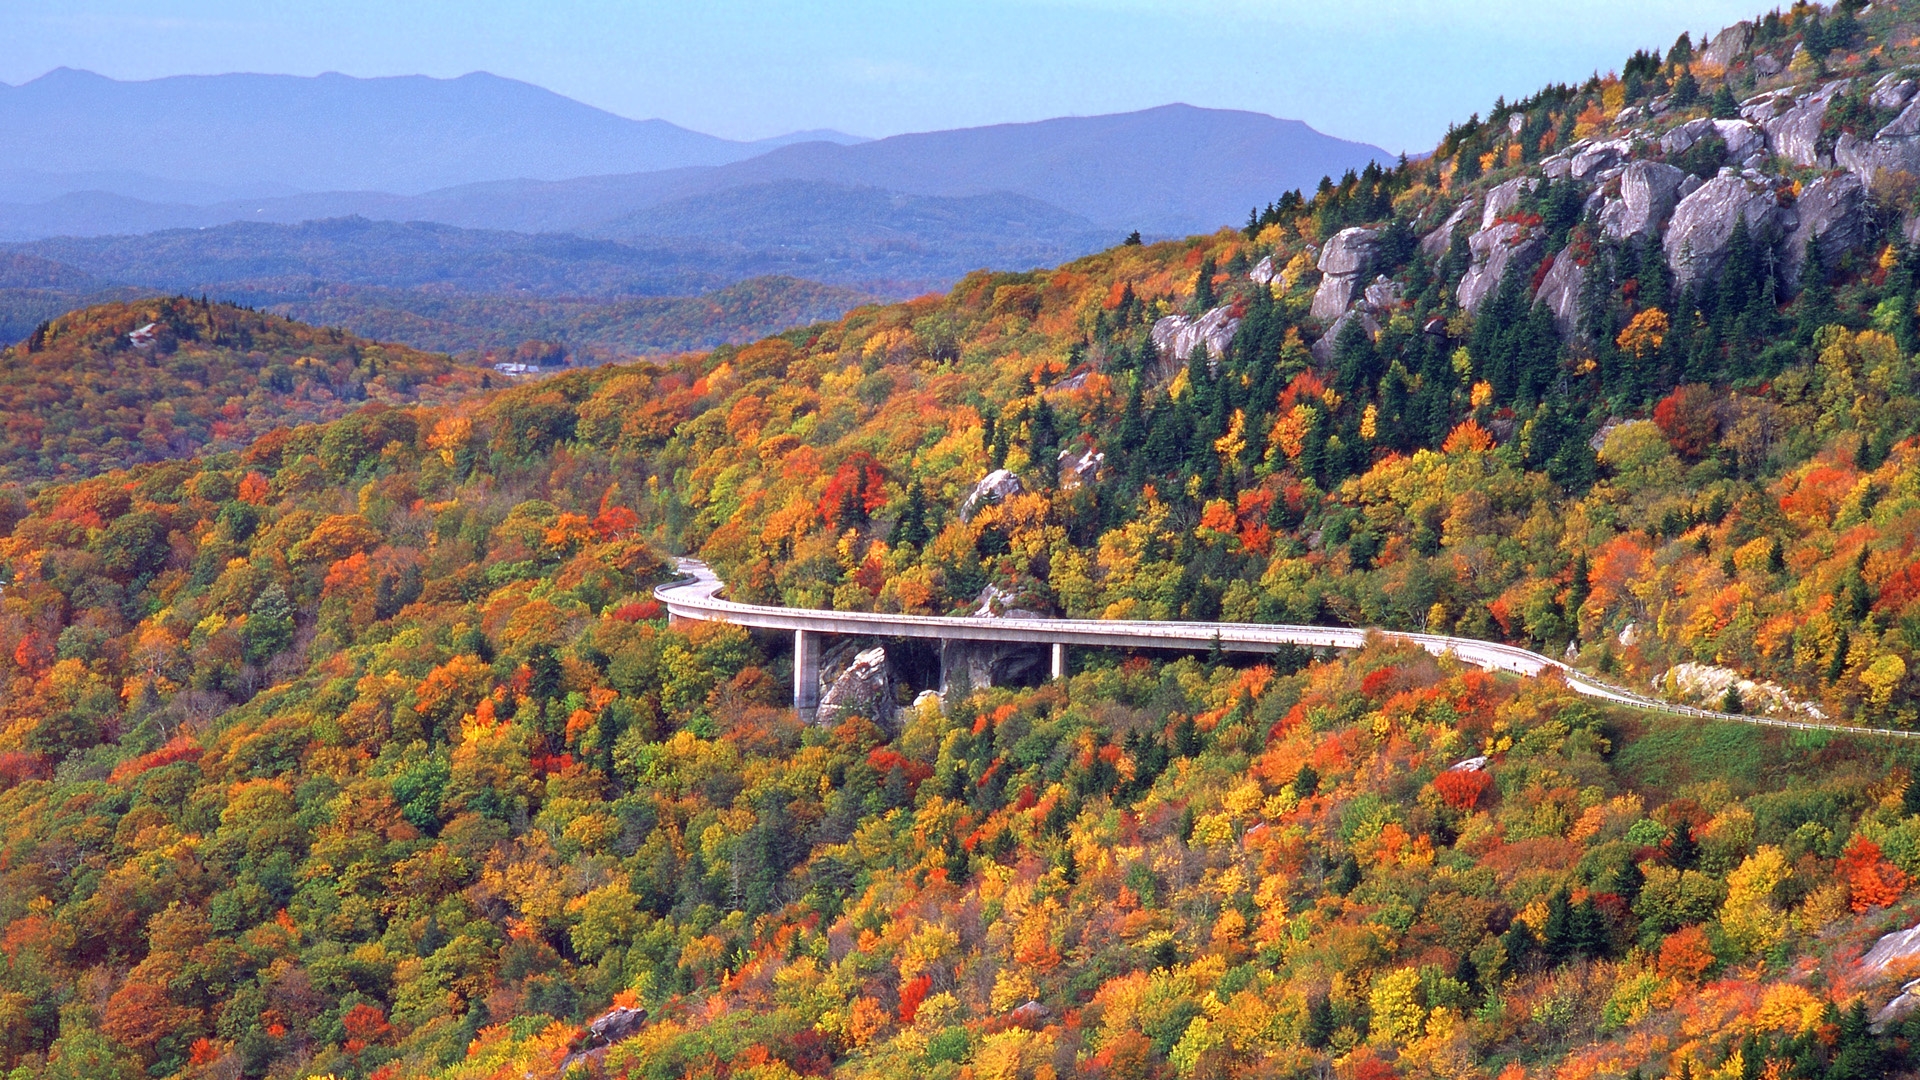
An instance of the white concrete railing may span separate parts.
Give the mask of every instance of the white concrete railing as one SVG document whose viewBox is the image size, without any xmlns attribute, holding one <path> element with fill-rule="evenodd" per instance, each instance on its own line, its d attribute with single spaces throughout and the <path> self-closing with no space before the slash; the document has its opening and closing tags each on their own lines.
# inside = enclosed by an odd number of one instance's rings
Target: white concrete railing
<svg viewBox="0 0 1920 1080">
<path fill-rule="evenodd" d="M 1283 624 L 922 616 L 864 612 L 846 612 L 746 604 L 719 599 L 724 583 L 700 560 L 678 559 L 683 578 L 655 588 L 654 594 L 673 618 L 727 622 L 751 628 L 794 631 L 800 651 L 796 664 L 796 707 L 810 708 L 818 687 L 801 688 L 808 675 L 817 678 L 818 634 L 829 634 L 1062 645 L 1191 650 L 1218 647 L 1224 651 L 1266 653 L 1283 644 L 1314 648 L 1358 649 L 1375 633 L 1406 640 L 1437 656 L 1449 654 L 1486 670 L 1536 676 L 1550 670 L 1558 672 L 1576 693 L 1615 703 L 1677 715 L 1789 729 L 1920 739 L 1920 732 L 1721 712 L 1670 702 L 1611 684 L 1553 658 L 1514 646 L 1454 636 L 1380 630 Z"/>
</svg>

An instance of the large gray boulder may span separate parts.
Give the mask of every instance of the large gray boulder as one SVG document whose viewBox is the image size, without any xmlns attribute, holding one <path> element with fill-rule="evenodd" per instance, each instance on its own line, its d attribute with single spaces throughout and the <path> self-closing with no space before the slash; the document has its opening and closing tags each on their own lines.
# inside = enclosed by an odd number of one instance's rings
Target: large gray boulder
<svg viewBox="0 0 1920 1080">
<path fill-rule="evenodd" d="M 1877 82 L 1868 102 L 1875 108 L 1887 110 L 1899 110 L 1904 108 L 1920 88 L 1920 83 L 1900 72 L 1890 72 Z"/>
<path fill-rule="evenodd" d="M 1530 271 L 1544 253 L 1544 240 L 1532 230 L 1518 223 L 1507 222 L 1476 233 L 1468 240 L 1473 257 L 1472 266 L 1459 284 L 1457 299 L 1462 308 L 1471 311 L 1496 291 L 1511 266 L 1522 272 Z"/>
<path fill-rule="evenodd" d="M 1311 306 L 1312 316 L 1323 321 L 1331 321 L 1344 312 L 1367 281 L 1371 279 L 1380 238 L 1378 230 L 1354 227 L 1343 230 L 1329 240 L 1317 265 L 1324 275 Z"/>
<path fill-rule="evenodd" d="M 1669 130 L 1661 136 L 1659 145 L 1664 153 L 1671 156 L 1683 153 L 1688 150 L 1700 140 L 1715 132 L 1715 121 L 1711 118 L 1704 117 L 1688 121 Z"/>
<path fill-rule="evenodd" d="M 1700 53 L 1697 58 L 1702 65 L 1728 68 L 1749 49 L 1753 41 L 1754 29 L 1752 22 L 1741 21 L 1723 29 Z"/>
<path fill-rule="evenodd" d="M 1765 151 L 1767 147 L 1767 138 L 1764 130 L 1754 123 L 1743 119 L 1717 119 L 1712 121 L 1713 131 L 1727 146 L 1727 160 L 1735 162 L 1744 161 L 1754 154 Z"/>
<path fill-rule="evenodd" d="M 1539 183 L 1532 178 L 1523 176 L 1504 182 L 1487 191 L 1481 225 L 1482 230 L 1490 228 L 1501 218 L 1514 212 L 1524 195 L 1535 189 Z"/>
<path fill-rule="evenodd" d="M 1150 337 L 1161 357 L 1162 370 L 1154 373 L 1156 377 L 1169 377 L 1187 362 L 1197 347 L 1205 346 L 1210 362 L 1218 361 L 1224 354 L 1240 324 L 1241 320 L 1232 316 L 1230 306 L 1221 306 L 1211 309 L 1200 316 L 1170 315 L 1157 319 L 1150 331 Z"/>
<path fill-rule="evenodd" d="M 962 503 L 959 512 L 960 519 L 964 522 L 970 521 L 974 515 L 988 506 L 995 505 L 1025 490 L 1019 477 L 1009 470 L 1002 468 L 987 473 L 975 486 Z"/>
<path fill-rule="evenodd" d="M 1570 175 L 1574 180 L 1587 180 L 1606 170 L 1617 166 L 1632 156 L 1632 139 L 1616 139 L 1591 145 L 1579 151 L 1571 158 Z"/>
<path fill-rule="evenodd" d="M 1278 274 L 1271 255 L 1266 255 L 1249 272 L 1249 279 L 1258 285 L 1269 285 Z"/>
<path fill-rule="evenodd" d="M 1425 235 L 1419 245 L 1421 251 L 1431 259 L 1438 259 L 1444 256 L 1450 248 L 1455 227 L 1470 217 L 1476 204 L 1474 198 L 1470 197 L 1465 200 L 1437 227 Z"/>
<path fill-rule="evenodd" d="M 1845 253 L 1867 243 L 1871 230 L 1866 184 L 1851 172 L 1820 177 L 1804 188 L 1792 211 L 1793 223 L 1783 245 L 1782 257 L 1786 283 L 1790 289 L 1798 289 L 1806 251 L 1810 242 L 1816 246 L 1824 265 L 1831 267 Z"/>
<path fill-rule="evenodd" d="M 1696 282 L 1715 280 L 1724 264 L 1737 221 L 1745 219 L 1756 247 L 1767 248 L 1779 241 L 1782 231 L 1782 214 L 1773 190 L 1764 184 L 1755 184 L 1740 176 L 1725 172 L 1680 201 L 1675 210 L 1663 244 L 1678 289 Z"/>
<path fill-rule="evenodd" d="M 1672 212 L 1678 201 L 1681 184 L 1687 179 L 1687 174 L 1678 168 L 1658 162 L 1636 161 L 1627 166 L 1620 178 L 1619 197 L 1608 199 L 1600 212 L 1599 224 L 1604 234 L 1616 241 L 1635 236 L 1653 235 Z"/>
<path fill-rule="evenodd" d="M 1587 278 L 1587 270 L 1570 251 L 1564 250 L 1557 254 L 1543 277 L 1535 301 L 1546 306 L 1552 314 L 1557 331 L 1566 339 L 1580 332 L 1580 305 Z"/>
<path fill-rule="evenodd" d="M 895 708 L 892 673 L 884 647 L 876 646 L 843 657 L 825 659 L 823 663 L 823 692 L 819 700 L 817 715 L 824 724 L 848 715 L 865 716 L 883 727 L 891 725 Z"/>
<path fill-rule="evenodd" d="M 1768 144 L 1776 155 L 1803 166 L 1812 167 L 1830 167 L 1833 160 L 1819 148 L 1822 125 L 1832 101 L 1850 86 L 1852 80 L 1840 79 L 1829 83 L 1796 99 L 1792 107 L 1760 122 L 1766 133 Z"/>
</svg>

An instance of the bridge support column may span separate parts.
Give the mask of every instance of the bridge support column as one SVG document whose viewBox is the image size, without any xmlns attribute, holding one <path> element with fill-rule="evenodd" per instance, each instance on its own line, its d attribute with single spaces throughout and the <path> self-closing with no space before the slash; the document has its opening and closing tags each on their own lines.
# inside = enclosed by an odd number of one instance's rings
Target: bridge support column
<svg viewBox="0 0 1920 1080">
<path fill-rule="evenodd" d="M 1067 672 L 1065 643 L 1056 642 L 1051 645 L 1050 679 L 1056 681 L 1064 678 Z"/>
<path fill-rule="evenodd" d="M 817 709 L 820 699 L 820 668 L 822 648 L 821 634 L 817 631 L 795 630 L 794 635 L 794 656 L 793 665 L 794 677 L 793 700 L 795 710 L 804 715 L 813 713 Z"/>
</svg>

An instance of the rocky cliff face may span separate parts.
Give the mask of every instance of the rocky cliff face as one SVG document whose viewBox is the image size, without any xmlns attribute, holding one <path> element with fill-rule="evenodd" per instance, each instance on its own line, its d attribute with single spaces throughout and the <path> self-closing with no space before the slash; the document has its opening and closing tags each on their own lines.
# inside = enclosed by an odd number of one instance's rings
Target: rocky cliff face
<svg viewBox="0 0 1920 1080">
<path fill-rule="evenodd" d="M 1365 284 L 1372 276 L 1380 238 L 1379 231 L 1363 228 L 1350 228 L 1340 232 L 1329 240 L 1317 265 L 1324 276 L 1313 300 L 1311 312 L 1316 319 L 1333 320 L 1343 314 Z"/>
<path fill-rule="evenodd" d="M 1676 288 L 1709 287 L 1719 278 L 1740 225 L 1789 293 L 1801 288 L 1806 252 L 1812 247 L 1827 267 L 1879 239 L 1871 202 L 1875 176 L 1920 175 L 1920 70 L 1888 72 L 1867 88 L 1859 79 L 1831 78 L 1778 87 L 1747 97 L 1735 119 L 1675 112 L 1666 100 L 1624 110 L 1606 134 L 1573 143 L 1521 174 L 1466 193 L 1428 212 L 1418 250 L 1430 261 L 1445 258 L 1458 231 L 1466 227 L 1470 262 L 1454 293 L 1462 309 L 1476 311 L 1511 273 L 1523 274 L 1564 334 L 1576 333 L 1589 256 L 1563 256 L 1548 245 L 1560 235 L 1541 227 L 1539 210 L 1548 200 L 1575 198 L 1590 237 L 1614 243 L 1652 243 L 1669 264 Z M 1311 311 L 1326 329 L 1313 352 L 1325 358 L 1341 331 L 1356 320 L 1375 333 L 1393 304 L 1377 280 L 1381 233 L 1349 227 L 1328 240 L 1318 263 L 1323 274 Z M 1753 54 L 1754 27 L 1740 23 L 1716 36 L 1697 61 L 1712 68 L 1738 65 L 1764 75 L 1788 70 L 1783 58 Z M 1850 129 L 1862 114 L 1862 95 L 1885 123 L 1870 134 Z M 1920 240 L 1920 219 L 1910 216 L 1903 229 L 1910 239 Z"/>
</svg>

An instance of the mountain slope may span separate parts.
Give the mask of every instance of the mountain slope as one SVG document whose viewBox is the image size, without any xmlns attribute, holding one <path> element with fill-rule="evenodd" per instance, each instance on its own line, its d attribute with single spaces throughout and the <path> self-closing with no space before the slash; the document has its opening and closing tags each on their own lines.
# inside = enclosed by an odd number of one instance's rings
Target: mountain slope
<svg viewBox="0 0 1920 1080">
<path fill-rule="evenodd" d="M 716 170 L 708 185 L 772 179 L 816 179 L 929 195 L 965 196 L 1003 190 L 1043 200 L 1103 225 L 1163 234 L 1202 232 L 1244 220 L 1248 208 L 1263 205 L 1279 190 L 1312 188 L 1321 178 L 1393 161 L 1384 150 L 1323 135 L 1303 123 L 1248 112 L 1199 108 L 1175 104 L 1136 112 L 895 136 L 853 146 L 814 143 L 790 147 Z"/>
<path fill-rule="evenodd" d="M 43 323 L 26 342 L 0 352 L 0 415 L 7 418 L 0 444 L 0 483 L 67 481 L 126 466 L 242 447 L 274 427 L 331 420 L 372 402 L 386 407 L 453 400 L 480 389 L 487 377 L 480 369 L 454 364 L 448 358 L 295 323 L 233 307 L 178 298 L 98 305 Z"/>
</svg>

